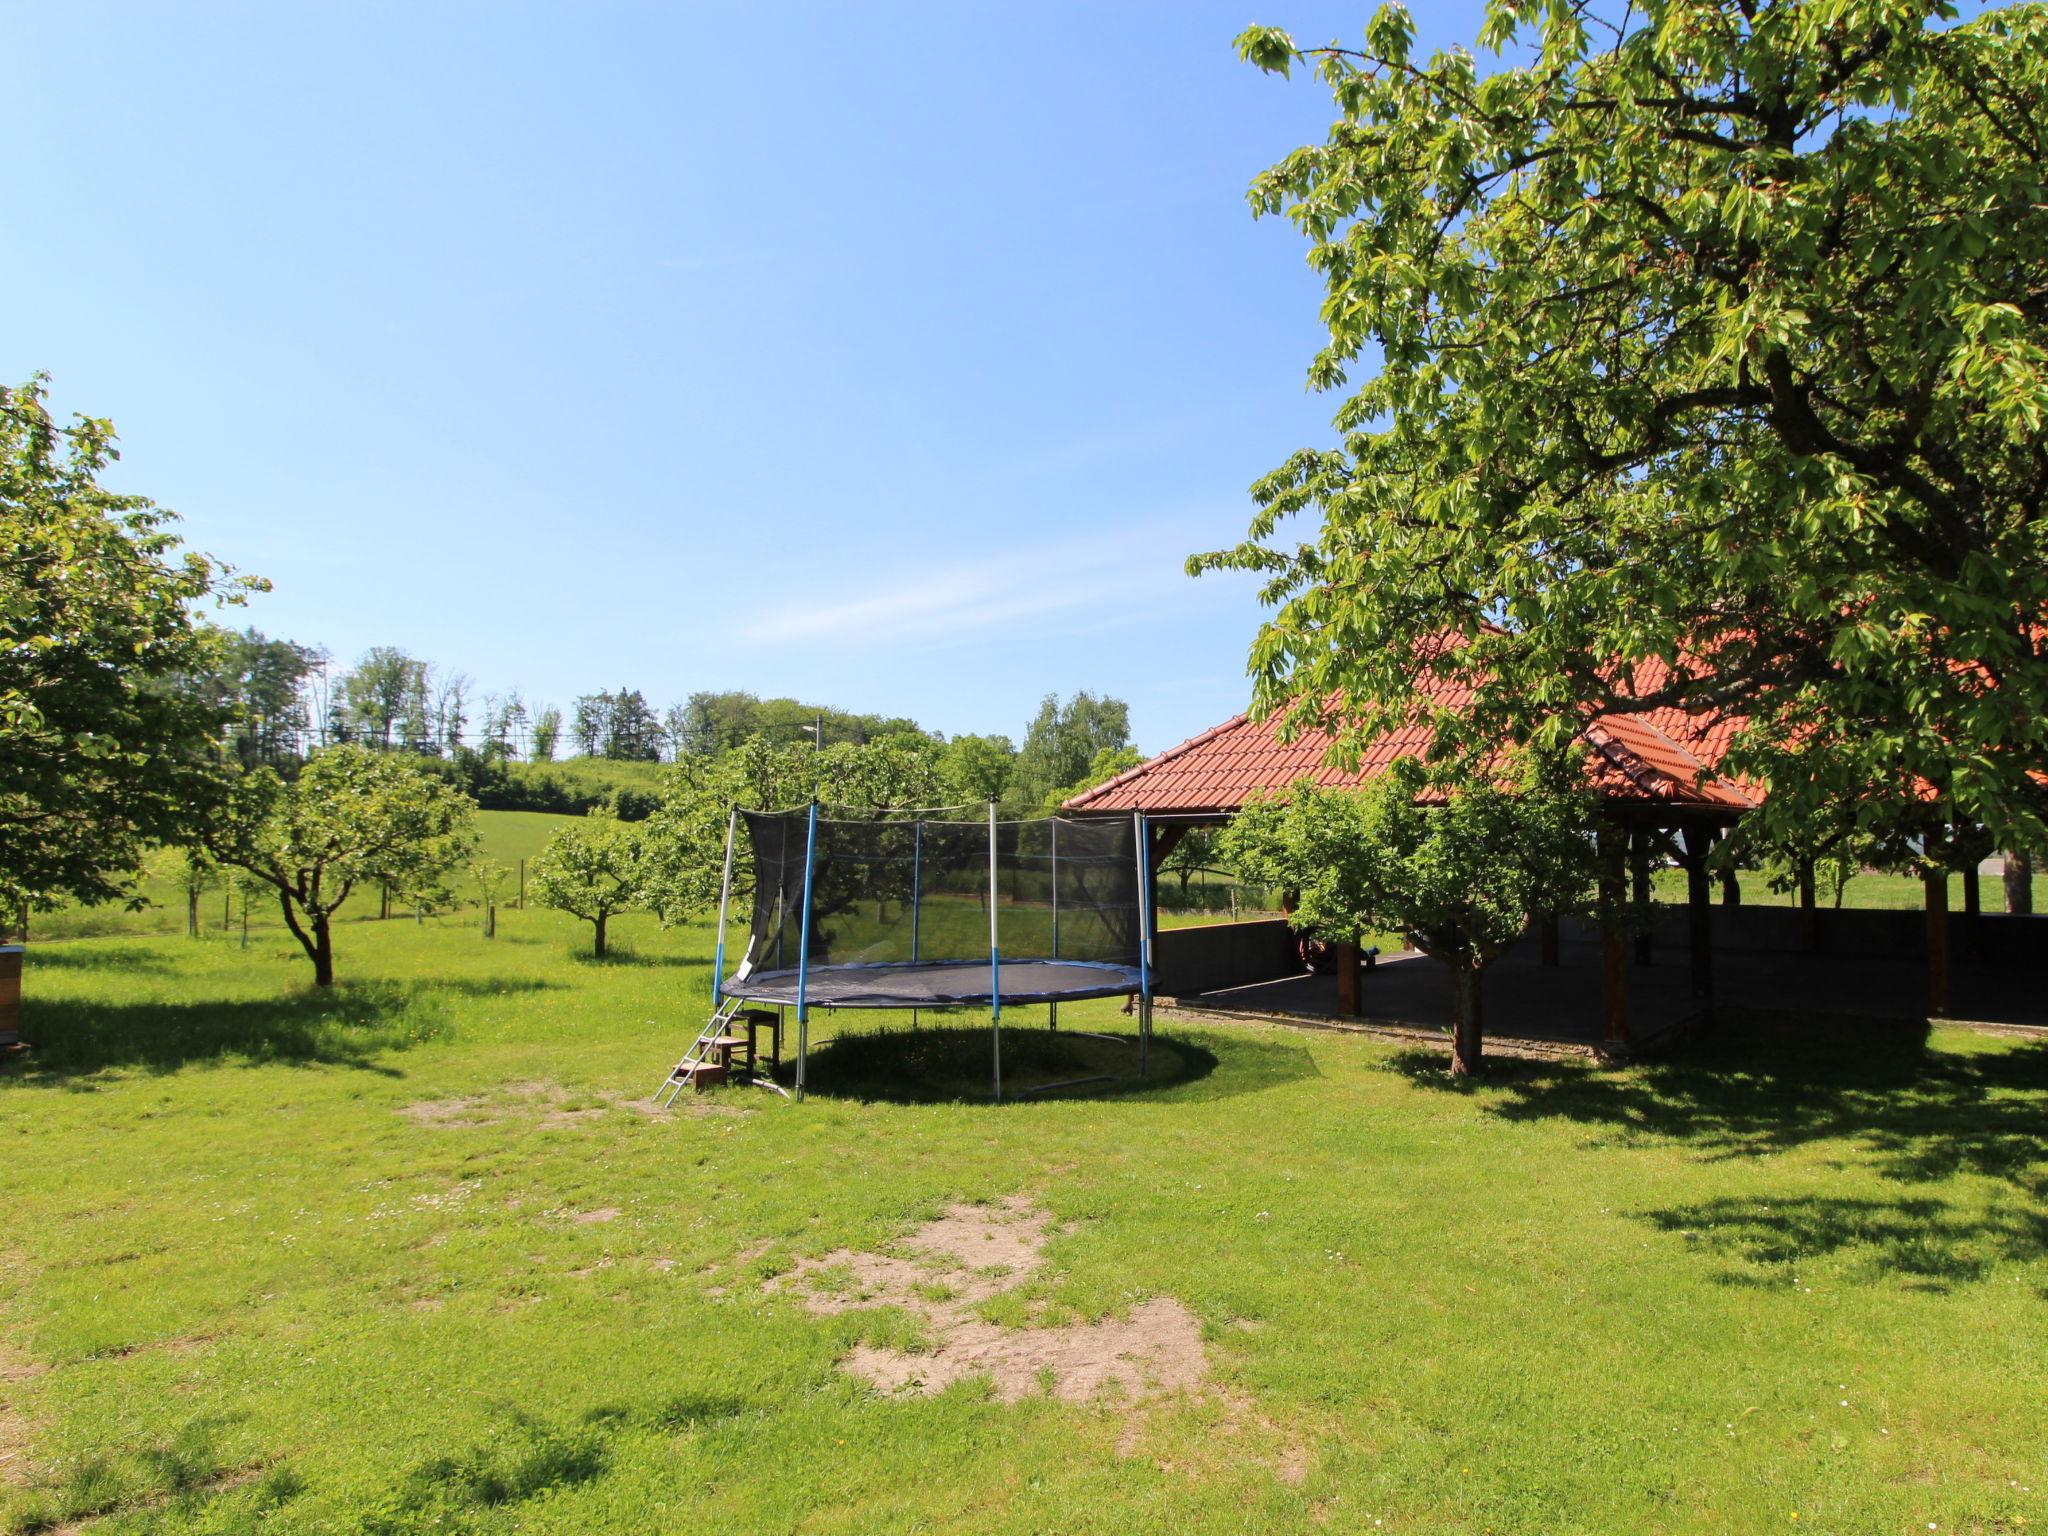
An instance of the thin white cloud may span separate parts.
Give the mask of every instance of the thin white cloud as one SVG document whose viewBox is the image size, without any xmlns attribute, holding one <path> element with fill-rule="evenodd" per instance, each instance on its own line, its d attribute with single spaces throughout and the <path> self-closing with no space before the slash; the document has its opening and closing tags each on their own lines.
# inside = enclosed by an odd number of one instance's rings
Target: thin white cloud
<svg viewBox="0 0 2048 1536">
<path fill-rule="evenodd" d="M 744 627 L 743 638 L 758 646 L 830 644 L 864 649 L 926 647 L 1043 622 L 1064 614 L 1063 630 L 1108 628 L 1156 616 L 1171 595 L 1192 596 L 1183 568 L 1184 550 L 1203 546 L 1200 529 L 1192 519 L 1130 528 L 1081 541 L 995 552 L 975 561 L 931 567 L 910 580 L 899 578 L 880 588 L 857 578 L 781 604 L 773 614 L 759 614 Z"/>
</svg>

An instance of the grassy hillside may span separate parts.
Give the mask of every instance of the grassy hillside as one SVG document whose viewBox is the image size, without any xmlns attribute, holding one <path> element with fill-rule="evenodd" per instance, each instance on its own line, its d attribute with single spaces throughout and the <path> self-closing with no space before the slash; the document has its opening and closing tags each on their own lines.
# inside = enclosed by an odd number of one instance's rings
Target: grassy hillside
<svg viewBox="0 0 2048 1536">
<path fill-rule="evenodd" d="M 340 987 L 316 996 L 289 942 L 123 938 L 32 948 L 24 1025 L 37 1050 L 0 1065 L 10 1195 L 0 1295 L 0 1530 L 106 1533 L 1171 1532 L 1614 1533 L 2014 1531 L 2048 1522 L 2039 1411 L 2048 1394 L 2047 1044 L 1941 1030 L 1729 1025 L 1676 1060 L 1619 1071 L 1500 1061 L 1480 1086 L 1453 1083 L 1435 1058 L 1354 1036 L 1163 1024 L 1154 1081 L 1132 1079 L 1127 1046 L 1047 1034 L 1032 1009 L 1006 1014 L 1012 1085 L 1105 1070 L 1115 1081 L 1066 1097 L 987 1104 L 985 1019 L 911 1032 L 901 1015 L 818 1015 L 809 1103 L 732 1087 L 654 1114 L 645 1101 L 707 1004 L 709 929 L 623 919 L 613 962 L 587 960 L 587 927 L 538 911 L 507 914 L 496 941 L 452 920 L 352 924 L 339 936 Z M 877 1389 L 843 1366 L 937 1349 L 925 1313 L 964 1306 L 996 1354 L 1135 1326 L 1169 1304 L 1192 1315 L 1198 1360 L 1188 1387 L 1150 1398 L 1057 1396 L 1061 1365 L 1009 1402 L 972 1377 L 931 1395 Z M 1017 1201 L 1048 1216 L 1045 1264 L 963 1301 L 936 1281 L 903 1301 L 864 1300 L 860 1266 L 956 1203 Z M 1124 1033 L 1114 1000 L 1062 1008 L 1062 1025 Z"/>
<path fill-rule="evenodd" d="M 187 927 L 186 898 L 174 855 L 164 858 L 139 890 L 149 904 L 137 912 L 115 905 L 33 914 L 30 935 L 36 941 L 116 936 L 185 935 Z M 481 851 L 516 872 L 520 858 L 532 858 L 556 828 L 572 818 L 533 812 L 481 811 L 476 815 Z M 239 934 L 243 901 L 239 889 L 232 893 L 216 882 L 202 894 L 199 907 L 202 935 Z M 251 929 L 275 928 L 282 931 L 282 919 L 267 887 L 250 887 L 249 918 Z M 376 919 L 380 906 L 376 891 L 354 893 L 336 921 L 349 922 Z M 451 881 L 456 897 L 465 904 L 475 900 L 467 874 L 459 872 Z M 393 911 L 410 914 L 402 905 Z"/>
</svg>

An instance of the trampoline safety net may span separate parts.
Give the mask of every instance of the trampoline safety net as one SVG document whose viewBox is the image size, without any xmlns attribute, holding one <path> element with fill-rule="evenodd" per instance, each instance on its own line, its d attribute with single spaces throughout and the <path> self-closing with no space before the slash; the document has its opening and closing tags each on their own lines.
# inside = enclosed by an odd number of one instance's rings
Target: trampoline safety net
<svg viewBox="0 0 2048 1536">
<path fill-rule="evenodd" d="M 800 969 L 812 1001 L 836 1006 L 905 1007 L 974 1002 L 1039 1000 L 1136 991 L 1141 985 L 1143 934 L 1137 828 L 1131 820 L 932 821 L 815 819 L 807 808 L 789 812 L 739 812 L 752 871 L 752 913 L 744 959 L 722 988 L 728 995 L 791 1001 Z M 992 899 L 998 965 L 990 965 Z"/>
</svg>

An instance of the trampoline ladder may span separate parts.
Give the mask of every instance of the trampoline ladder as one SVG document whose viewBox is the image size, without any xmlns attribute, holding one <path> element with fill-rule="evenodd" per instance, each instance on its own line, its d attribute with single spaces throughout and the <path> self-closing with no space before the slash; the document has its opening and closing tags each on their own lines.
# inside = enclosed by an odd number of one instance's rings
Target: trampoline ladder
<svg viewBox="0 0 2048 1536">
<path fill-rule="evenodd" d="M 666 1108 L 673 1104 L 685 1086 L 700 1090 L 710 1083 L 724 1081 L 730 1072 L 730 1060 L 733 1047 L 746 1041 L 729 1033 L 742 1005 L 739 999 L 727 998 L 722 1001 L 710 1020 L 654 1096 L 656 1106 Z"/>
</svg>

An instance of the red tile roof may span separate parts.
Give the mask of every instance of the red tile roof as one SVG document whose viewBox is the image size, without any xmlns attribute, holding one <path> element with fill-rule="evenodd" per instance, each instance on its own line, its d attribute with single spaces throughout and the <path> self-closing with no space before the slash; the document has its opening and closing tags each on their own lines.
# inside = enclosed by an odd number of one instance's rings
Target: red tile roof
<svg viewBox="0 0 2048 1536">
<path fill-rule="evenodd" d="M 1277 738 L 1278 721 L 1261 723 L 1241 714 L 1064 803 L 1067 810 L 1080 812 L 1221 813 L 1238 809 L 1253 792 L 1282 790 L 1304 778 L 1324 786 L 1361 783 L 1379 773 L 1398 756 L 1421 754 L 1429 739 L 1425 728 L 1411 727 L 1382 736 L 1366 750 L 1355 773 L 1325 763 L 1331 736 L 1317 729 L 1284 743 Z M 1740 721 L 1698 718 L 1674 707 L 1599 716 L 1587 727 L 1589 780 L 1604 800 L 1694 806 L 1739 812 L 1754 808 L 1763 798 L 1759 787 L 1717 772 Z M 1454 704 L 1453 690 L 1443 689 L 1435 703 Z"/>
</svg>

